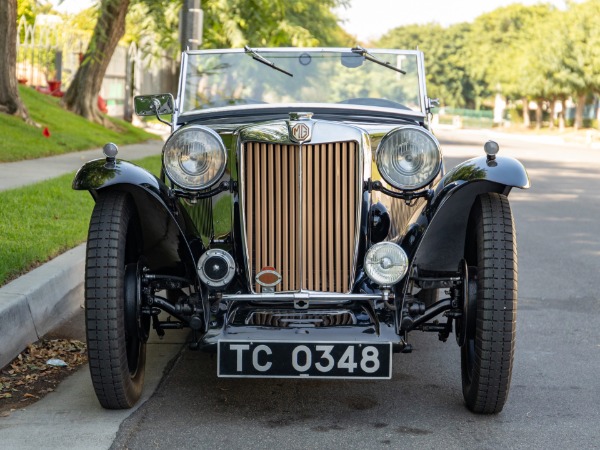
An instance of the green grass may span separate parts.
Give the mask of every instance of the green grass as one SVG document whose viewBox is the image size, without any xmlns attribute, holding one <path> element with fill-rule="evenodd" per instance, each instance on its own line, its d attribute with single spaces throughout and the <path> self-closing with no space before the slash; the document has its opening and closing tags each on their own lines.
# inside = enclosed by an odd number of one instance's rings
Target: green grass
<svg viewBox="0 0 600 450">
<path fill-rule="evenodd" d="M 74 174 L 70 174 L 22 188 L 0 192 L 0 286 L 82 242 L 87 238 L 87 230 L 94 203 L 88 192 L 71 190 L 71 184 Z M 154 156 L 134 162 L 155 174 L 160 172 L 160 157 Z"/>
<path fill-rule="evenodd" d="M 93 123 L 80 116 L 67 111 L 59 105 L 59 99 L 48 95 L 41 94 L 29 87 L 20 86 L 20 95 L 28 109 L 31 118 L 41 126 L 41 129 L 28 125 L 18 117 L 0 114 L 0 135 L 2 139 L 0 146 L 0 162 L 5 162 L 36 158 L 60 154 L 103 146 L 108 141 L 121 145 L 129 144 L 157 138 L 153 135 L 124 121 L 112 118 L 108 118 L 120 131 L 110 130 L 98 124 Z M 50 133 L 50 137 L 45 137 L 42 130 L 47 127 Z"/>
</svg>

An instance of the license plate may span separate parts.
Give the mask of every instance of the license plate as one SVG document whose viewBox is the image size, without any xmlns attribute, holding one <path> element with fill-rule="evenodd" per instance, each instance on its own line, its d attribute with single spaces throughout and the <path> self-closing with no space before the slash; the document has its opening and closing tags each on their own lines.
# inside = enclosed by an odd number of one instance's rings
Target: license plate
<svg viewBox="0 0 600 450">
<path fill-rule="evenodd" d="M 262 341 L 229 341 L 221 340 L 218 344 L 218 377 L 269 377 L 292 378 L 299 377 L 322 378 L 391 379 L 392 347 L 391 343 L 321 342 L 284 342 Z"/>
</svg>

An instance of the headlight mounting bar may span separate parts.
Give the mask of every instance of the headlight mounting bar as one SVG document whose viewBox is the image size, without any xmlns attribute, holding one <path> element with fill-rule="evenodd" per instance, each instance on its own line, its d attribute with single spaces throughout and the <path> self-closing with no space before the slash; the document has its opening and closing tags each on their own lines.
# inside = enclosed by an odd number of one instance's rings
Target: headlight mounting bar
<svg viewBox="0 0 600 450">
<path fill-rule="evenodd" d="M 403 192 L 393 191 L 384 187 L 380 181 L 373 181 L 369 178 L 368 180 L 364 182 L 364 191 L 372 192 L 373 191 L 378 191 L 382 192 L 387 195 L 392 197 L 404 200 L 407 205 L 409 205 L 414 201 L 419 198 L 425 198 L 428 202 L 433 198 L 434 192 L 432 189 L 427 189 L 422 191 L 416 192 L 408 191 L 410 192 Z"/>
<path fill-rule="evenodd" d="M 219 193 L 226 191 L 234 192 L 237 188 L 237 183 L 229 181 L 221 181 L 218 186 L 210 190 L 203 192 L 191 192 L 175 188 L 170 190 L 169 194 L 173 199 L 178 198 L 184 198 L 193 202 L 194 201 L 211 197 Z"/>
</svg>

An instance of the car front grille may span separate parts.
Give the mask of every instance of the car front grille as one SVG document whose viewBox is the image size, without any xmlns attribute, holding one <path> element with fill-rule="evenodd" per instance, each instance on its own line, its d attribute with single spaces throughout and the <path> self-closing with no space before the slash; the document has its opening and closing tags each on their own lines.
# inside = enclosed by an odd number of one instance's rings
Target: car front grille
<svg viewBox="0 0 600 450">
<path fill-rule="evenodd" d="M 352 312 L 347 310 L 339 311 L 323 311 L 318 310 L 314 311 L 299 312 L 289 311 L 257 311 L 253 312 L 247 317 L 245 321 L 247 325 L 285 328 L 292 327 L 324 327 L 350 325 L 356 324 L 356 317 Z"/>
<path fill-rule="evenodd" d="M 352 141 L 309 145 L 287 145 L 253 142 L 246 142 L 243 146 L 243 191 L 244 217 L 251 278 L 254 283 L 256 274 L 266 267 L 273 267 L 282 277 L 281 283 L 276 287 L 276 291 L 297 291 L 302 289 L 326 292 L 345 293 L 350 291 L 355 256 L 357 217 L 360 201 L 360 178 L 358 144 Z M 253 291 L 262 292 L 263 288 L 255 282 Z"/>
</svg>

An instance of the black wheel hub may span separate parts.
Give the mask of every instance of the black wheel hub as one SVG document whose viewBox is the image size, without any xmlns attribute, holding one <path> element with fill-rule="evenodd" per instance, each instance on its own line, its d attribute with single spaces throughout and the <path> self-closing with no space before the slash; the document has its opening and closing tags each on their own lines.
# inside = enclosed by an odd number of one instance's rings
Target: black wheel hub
<svg viewBox="0 0 600 450">
<path fill-rule="evenodd" d="M 470 340 L 474 338 L 475 333 L 477 306 L 477 267 L 473 266 L 468 267 L 466 261 L 462 260 L 462 279 L 462 317 L 457 321 L 456 332 L 456 337 L 458 345 L 462 347 Z"/>
<path fill-rule="evenodd" d="M 142 315 L 141 263 L 133 263 L 126 266 L 124 280 L 124 320 L 127 349 L 128 364 L 131 372 L 135 372 L 142 345 L 147 341 L 149 335 L 150 319 L 147 315 Z"/>
</svg>

